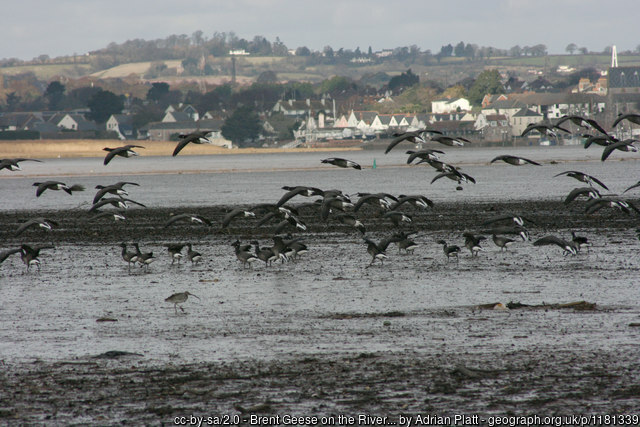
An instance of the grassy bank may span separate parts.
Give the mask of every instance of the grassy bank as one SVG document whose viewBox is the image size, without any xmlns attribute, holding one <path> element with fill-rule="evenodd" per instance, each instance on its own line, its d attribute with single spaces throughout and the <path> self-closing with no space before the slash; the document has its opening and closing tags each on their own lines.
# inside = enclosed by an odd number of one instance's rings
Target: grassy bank
<svg viewBox="0 0 640 427">
<path fill-rule="evenodd" d="M 0 158 L 65 158 L 88 157 L 100 157 L 107 154 L 102 148 L 109 147 L 117 147 L 127 144 L 133 144 L 145 147 L 136 150 L 143 156 L 164 156 L 171 155 L 176 146 L 176 142 L 164 141 L 133 141 L 125 142 L 117 140 L 17 140 L 15 141 L 0 141 Z M 239 148 L 229 149 L 208 145 L 196 145 L 192 144 L 180 151 L 180 156 L 189 155 L 210 155 L 243 154 L 289 152 L 353 151 L 361 149 L 357 147 L 331 148 L 293 148 L 289 149 L 273 148 Z"/>
</svg>

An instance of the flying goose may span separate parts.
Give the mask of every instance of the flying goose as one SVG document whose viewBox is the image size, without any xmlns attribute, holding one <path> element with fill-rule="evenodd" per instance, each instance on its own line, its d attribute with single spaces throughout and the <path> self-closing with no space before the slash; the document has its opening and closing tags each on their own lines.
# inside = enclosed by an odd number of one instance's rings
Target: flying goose
<svg viewBox="0 0 640 427">
<path fill-rule="evenodd" d="M 396 145 L 405 140 L 415 144 L 416 143 L 424 143 L 426 142 L 423 136 L 423 134 L 427 133 L 432 134 L 443 134 L 439 131 L 430 129 L 422 129 L 424 130 L 411 131 L 402 133 L 398 133 L 394 134 L 394 138 L 387 147 L 385 151 L 385 155 L 392 150 Z"/>
<path fill-rule="evenodd" d="M 533 242 L 534 247 L 535 246 L 552 245 L 556 245 L 563 250 L 563 255 L 565 256 L 569 254 L 576 255 L 577 250 L 573 243 L 565 241 L 565 240 L 553 235 L 548 235 Z"/>
<path fill-rule="evenodd" d="M 354 204 L 337 197 L 328 197 L 324 196 L 326 197 L 322 200 L 321 209 L 321 219 L 326 220 L 329 216 L 329 214 L 335 210 L 343 212 L 348 208 L 354 208 Z"/>
<path fill-rule="evenodd" d="M 617 126 L 621 121 L 626 120 L 627 120 L 632 123 L 640 125 L 640 114 L 628 113 L 630 114 L 622 114 L 618 116 L 615 120 L 612 125 L 612 128 Z"/>
<path fill-rule="evenodd" d="M 321 163 L 331 164 L 342 168 L 346 168 L 350 167 L 359 170 L 361 170 L 361 166 L 357 163 L 353 161 L 341 158 L 329 158 L 321 160 Z"/>
<path fill-rule="evenodd" d="M 519 215 L 513 215 L 508 214 L 504 215 L 501 215 L 490 219 L 483 222 L 482 225 L 487 225 L 492 224 L 498 222 L 502 222 L 507 221 L 512 222 L 521 227 L 525 227 L 525 222 L 535 225 L 536 223 L 532 220 L 526 217 Z"/>
<path fill-rule="evenodd" d="M 412 218 L 411 216 L 398 211 L 388 211 L 390 212 L 386 212 L 383 216 L 384 218 L 388 218 L 397 228 L 399 226 L 403 223 L 410 223 L 412 222 Z"/>
<path fill-rule="evenodd" d="M 606 190 L 609 190 L 607 186 L 602 182 L 596 178 L 592 176 L 579 171 L 565 171 L 553 176 L 556 177 L 563 175 L 567 176 L 588 184 L 588 185 L 593 186 L 593 182 L 594 183 L 600 186 Z"/>
<path fill-rule="evenodd" d="M 395 210 L 403 204 L 408 203 L 414 206 L 419 208 L 426 209 L 429 207 L 433 207 L 434 203 L 426 197 L 421 195 L 399 195 L 397 202 L 390 207 L 391 210 Z"/>
<path fill-rule="evenodd" d="M 298 195 L 301 195 L 306 197 L 319 196 L 324 196 L 324 191 L 318 188 L 313 187 L 299 186 L 294 187 L 285 187 L 289 190 L 281 198 L 276 204 L 276 206 L 281 206 L 283 205 L 292 198 Z"/>
<path fill-rule="evenodd" d="M 388 199 L 394 200 L 396 203 L 398 199 L 386 193 L 367 194 L 363 193 L 359 193 L 359 198 L 353 207 L 354 207 L 354 212 L 357 212 L 365 203 L 382 209 L 383 210 L 389 210 L 391 207 L 391 203 Z"/>
<path fill-rule="evenodd" d="M 438 159 L 437 154 L 444 154 L 444 152 L 440 150 L 432 149 L 425 149 L 417 151 L 409 150 L 405 153 L 410 155 L 408 156 L 406 164 L 410 164 L 417 158 L 423 160 L 430 160 L 437 161 Z"/>
<path fill-rule="evenodd" d="M 111 205 L 119 209 L 126 209 L 129 207 L 128 203 L 132 203 L 143 207 L 147 207 L 143 204 L 130 199 L 124 198 L 104 198 L 92 205 L 88 212 L 93 212 L 106 205 Z"/>
<path fill-rule="evenodd" d="M 236 208 L 227 213 L 224 217 L 221 224 L 221 228 L 224 229 L 230 224 L 232 220 L 238 217 L 255 217 L 255 213 L 253 211 L 241 209 L 242 208 Z"/>
<path fill-rule="evenodd" d="M 630 215 L 632 210 L 639 214 L 640 214 L 640 210 L 630 201 L 618 198 L 594 198 L 587 202 L 585 210 L 586 213 L 589 214 L 596 212 L 604 207 L 608 207 L 615 208 L 623 212 L 628 215 Z"/>
<path fill-rule="evenodd" d="M 101 199 L 108 194 L 110 194 L 121 197 L 129 195 L 127 191 L 123 189 L 124 185 L 132 185 L 139 186 L 139 184 L 132 182 L 127 182 L 121 181 L 114 184 L 105 186 L 101 185 L 98 185 L 94 188 L 98 190 L 95 195 L 92 203 L 95 204 Z"/>
<path fill-rule="evenodd" d="M 554 125 L 559 126 L 564 122 L 569 121 L 578 126 L 588 129 L 592 129 L 597 131 L 604 135 L 609 135 L 596 121 L 592 119 L 586 118 L 576 115 L 565 115 L 558 120 Z"/>
<path fill-rule="evenodd" d="M 363 236 L 366 231 L 364 224 L 353 215 L 344 213 L 342 214 L 337 214 L 334 218 L 343 224 L 350 226 L 354 228 L 359 231 Z"/>
<path fill-rule="evenodd" d="M 126 145 L 121 147 L 111 148 L 107 147 L 103 148 L 104 151 L 108 151 L 108 153 L 105 157 L 104 161 L 104 165 L 106 165 L 116 156 L 127 158 L 134 156 L 138 156 L 138 153 L 133 150 L 133 148 L 146 148 L 138 145 Z"/>
<path fill-rule="evenodd" d="M 194 214 L 190 214 L 184 213 L 186 214 L 182 214 L 172 215 L 170 219 L 165 223 L 164 228 L 165 228 L 174 223 L 180 221 L 186 221 L 190 222 L 194 224 L 205 225 L 211 227 L 213 223 L 208 219 L 200 215 Z"/>
<path fill-rule="evenodd" d="M 22 233 L 27 229 L 36 226 L 42 228 L 46 230 L 52 230 L 53 227 L 57 227 L 59 225 L 56 221 L 42 217 L 33 218 L 28 220 L 21 224 L 17 230 L 14 236 L 18 236 Z"/>
<path fill-rule="evenodd" d="M 127 219 L 124 215 L 124 211 L 120 210 L 121 211 L 111 212 L 105 212 L 107 211 L 100 212 L 95 215 L 94 215 L 87 220 L 91 221 L 94 221 L 103 218 L 111 218 L 115 221 L 123 221 Z"/>
<path fill-rule="evenodd" d="M 540 163 L 521 157 L 510 155 L 499 155 L 490 161 L 490 164 L 500 160 L 512 165 L 520 166 L 521 165 L 530 164 L 540 166 Z"/>
<path fill-rule="evenodd" d="M 212 132 L 211 130 L 205 130 L 203 131 L 197 131 L 186 134 L 180 134 L 179 136 L 180 140 L 174 150 L 172 156 L 176 156 L 184 147 L 190 143 L 199 144 L 210 144 L 213 142 L 205 136 Z"/>
<path fill-rule="evenodd" d="M 623 151 L 628 152 L 637 152 L 638 148 L 633 145 L 633 143 L 638 141 L 635 139 L 626 139 L 628 140 L 619 141 L 612 144 L 606 146 L 603 151 L 601 158 L 601 161 L 605 161 L 611 154 L 615 150 Z"/>
<path fill-rule="evenodd" d="M 545 134 L 551 136 L 556 137 L 558 136 L 556 130 L 560 130 L 567 133 L 572 133 L 566 129 L 556 125 L 547 124 L 543 123 L 531 123 L 525 128 L 521 134 L 521 138 L 522 137 L 535 130 L 544 135 Z"/>
<path fill-rule="evenodd" d="M 442 135 L 431 136 L 430 139 L 431 141 L 435 141 L 447 146 L 463 146 L 467 143 L 471 143 L 471 141 L 462 137 L 453 137 Z"/>
<path fill-rule="evenodd" d="M 70 195 L 75 191 L 84 191 L 85 187 L 79 184 L 75 184 L 70 187 L 64 183 L 59 181 L 47 181 L 43 182 L 38 182 L 31 184 L 37 187 L 36 193 L 36 197 L 40 197 L 44 191 L 49 190 L 63 190 Z"/>
<path fill-rule="evenodd" d="M 5 159 L 0 159 L 0 170 L 7 168 L 10 171 L 20 171 L 22 170 L 19 163 L 25 161 L 29 161 L 42 162 L 41 160 L 25 158 L 9 158 Z"/>
<path fill-rule="evenodd" d="M 568 204 L 580 196 L 585 196 L 590 199 L 597 199 L 601 198 L 600 192 L 596 188 L 590 187 L 579 187 L 573 189 L 567 196 L 564 201 L 564 204 Z"/>
<path fill-rule="evenodd" d="M 12 248 L 14 249 L 10 249 L 0 252 L 0 264 L 4 261 L 11 255 L 15 253 L 21 252 L 22 248 Z"/>
<path fill-rule="evenodd" d="M 451 172 L 443 172 L 437 175 L 432 179 L 431 184 L 440 179 L 441 178 L 445 177 L 457 182 L 459 184 L 466 182 L 470 182 L 474 184 L 476 183 L 475 179 L 466 173 L 462 173 L 456 170 Z"/>
</svg>

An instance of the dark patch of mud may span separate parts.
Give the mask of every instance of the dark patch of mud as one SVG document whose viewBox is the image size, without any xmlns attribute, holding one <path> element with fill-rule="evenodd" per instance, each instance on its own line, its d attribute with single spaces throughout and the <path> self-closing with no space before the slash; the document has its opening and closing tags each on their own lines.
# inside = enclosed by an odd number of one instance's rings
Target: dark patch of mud
<svg viewBox="0 0 640 427">
<path fill-rule="evenodd" d="M 439 354 L 427 357 L 408 354 L 393 355 L 364 353 L 348 357 L 313 357 L 267 362 L 257 360 L 148 367 L 132 359 L 113 362 L 79 361 L 72 363 L 42 363 L 1 370 L 0 420 L 10 424 L 16 422 L 56 424 L 75 423 L 172 425 L 174 418 L 193 415 L 198 417 L 229 416 L 243 424 L 249 412 L 267 415 L 329 416 L 367 414 L 387 415 L 395 423 L 401 414 L 429 414 L 434 415 L 477 414 L 481 416 L 506 415 L 638 414 L 640 391 L 634 384 L 640 380 L 637 369 L 630 369 L 637 361 L 637 354 L 629 351 L 581 354 L 565 349 L 555 351 L 497 352 L 488 349 L 480 354 Z"/>
<path fill-rule="evenodd" d="M 127 220 L 119 222 L 108 219 L 91 220 L 92 215 L 85 210 L 13 212 L 0 212 L 0 235 L 6 244 L 17 243 L 28 241 L 53 243 L 60 242 L 84 244 L 89 243 L 115 243 L 123 241 L 133 241 L 220 240 L 225 241 L 237 238 L 270 238 L 276 227 L 276 221 L 257 227 L 257 220 L 266 213 L 256 215 L 256 219 L 242 218 L 233 221 L 230 226 L 223 230 L 220 225 L 225 214 L 233 208 L 228 206 L 212 206 L 193 208 L 133 208 L 126 213 Z M 630 229 L 638 225 L 638 214 L 628 215 L 608 207 L 590 215 L 584 213 L 584 203 L 576 202 L 568 206 L 560 201 L 528 201 L 469 203 L 438 203 L 432 208 L 424 210 L 408 206 L 403 211 L 411 215 L 413 220 L 411 224 L 402 228 L 422 233 L 435 232 L 457 233 L 465 231 L 486 232 L 493 226 L 482 225 L 484 221 L 503 214 L 523 215 L 534 221 L 536 225 L 531 228 L 540 233 L 572 230 L 593 229 L 603 233 L 609 230 Z M 332 220 L 322 221 L 317 207 L 300 207 L 300 218 L 308 227 L 307 232 L 301 234 L 313 239 L 328 239 L 335 233 L 359 235 L 353 229 Z M 390 221 L 382 217 L 382 212 L 365 205 L 357 215 L 365 225 L 368 235 L 391 231 L 393 227 Z M 59 223 L 52 233 L 35 228 L 28 229 L 19 238 L 13 235 L 23 221 L 40 216 L 49 218 Z M 184 222 L 177 222 L 165 228 L 172 214 L 191 213 L 204 216 L 213 222 L 213 227 L 197 226 Z M 285 231 L 297 233 L 294 227 L 289 227 Z"/>
</svg>

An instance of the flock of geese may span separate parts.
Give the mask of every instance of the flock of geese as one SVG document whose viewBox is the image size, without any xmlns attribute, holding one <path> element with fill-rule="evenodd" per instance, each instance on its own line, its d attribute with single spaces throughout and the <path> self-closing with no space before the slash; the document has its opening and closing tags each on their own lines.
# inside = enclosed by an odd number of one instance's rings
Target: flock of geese
<svg viewBox="0 0 640 427">
<path fill-rule="evenodd" d="M 390 244 L 395 244 L 400 251 L 412 254 L 418 246 L 414 240 L 417 233 L 404 229 L 413 220 L 406 208 L 424 210 L 432 208 L 435 203 L 423 195 L 394 195 L 386 193 L 360 193 L 349 195 L 338 189 L 327 190 L 305 186 L 285 187 L 282 197 L 273 203 L 265 203 L 249 208 L 237 208 L 228 212 L 219 224 L 219 232 L 228 232 L 229 225 L 237 218 L 255 218 L 256 227 L 269 223 L 274 223 L 273 246 L 261 246 L 256 239 L 246 243 L 237 240 L 231 245 L 242 268 L 253 268 L 254 263 L 264 263 L 266 268 L 276 261 L 294 261 L 309 250 L 300 237 L 293 237 L 290 233 L 307 231 L 308 227 L 300 213 L 308 208 L 315 218 L 326 224 L 340 223 L 359 233 L 371 259 L 369 267 L 377 261 L 384 264 Z M 437 240 L 447 260 L 457 259 L 465 247 L 472 257 L 478 256 L 487 233 L 500 251 L 505 251 L 519 240 L 528 241 L 530 237 L 527 226 L 535 223 L 522 215 L 509 214 L 487 219 L 483 224 L 484 229 L 479 233 L 464 232 L 464 245 L 450 245 L 444 240 Z M 595 144 L 602 147 L 601 161 L 605 161 L 615 152 L 636 152 L 635 139 L 618 140 L 592 119 L 574 115 L 563 117 L 554 123 L 537 123 L 529 125 L 523 132 L 522 136 L 535 131 L 556 138 L 562 133 L 571 134 L 566 123 L 578 127 L 586 140 L 585 149 Z M 606 207 L 617 209 L 626 214 L 640 214 L 640 210 L 631 202 L 619 196 L 600 193 L 608 188 L 601 180 L 584 172 L 571 170 L 554 175 L 572 178 L 584 184 L 571 191 L 563 202 L 568 205 L 579 198 L 586 198 L 585 213 L 590 214 Z M 138 186 L 136 182 L 121 181 L 110 185 L 98 185 L 88 212 L 90 221 L 106 218 L 118 221 L 126 220 L 126 210 L 133 205 L 145 208 L 144 204 L 129 198 L 129 189 Z M 407 151 L 407 164 L 422 164 L 434 168 L 437 173 L 430 183 L 446 178 L 456 183 L 458 191 L 466 184 L 475 184 L 476 180 L 458 167 L 440 160 L 442 150 L 427 148 Z M 430 141 L 451 147 L 460 147 L 472 142 L 464 138 L 446 136 L 432 128 L 396 134 L 385 150 L 385 155 L 404 140 L 420 146 Z M 566 240 L 553 234 L 534 240 L 533 246 L 557 245 L 564 255 L 574 255 L 590 246 L 587 238 L 572 233 L 572 240 Z M 39 251 L 53 248 L 52 244 L 39 246 L 24 244 L 17 247 L 0 252 L 0 263 L 13 254 L 19 253 L 28 271 L 33 265 L 40 269 Z M 132 265 L 138 265 L 146 270 L 155 259 L 153 252 L 143 252 L 137 242 L 130 245 L 121 243 L 121 256 L 130 271 Z M 375 211 L 376 217 L 388 222 L 393 231 L 385 238 L 375 242 L 367 233 L 366 218 L 362 214 L 364 206 Z M 165 245 L 171 264 L 178 263 L 184 258 L 197 265 L 204 257 L 190 243 Z M 82 184 L 69 184 L 59 181 L 34 182 L 37 197 L 41 197 L 46 191 L 62 191 L 70 195 L 86 190 Z M 31 229 L 51 230 L 59 226 L 58 222 L 45 217 L 38 217 L 25 220 L 15 231 L 16 238 Z M 206 136 L 211 132 L 204 130 L 182 135 L 173 153 L 174 157 L 189 144 L 201 144 L 212 143 Z M 164 227 L 184 222 L 213 228 L 213 221 L 201 215 L 191 214 L 171 215 Z M 139 155 L 133 150 L 144 146 L 126 145 L 114 148 L 105 147 L 104 165 L 108 165 L 116 156 L 126 158 Z M 516 166 L 540 166 L 539 162 L 512 155 L 498 155 L 488 163 L 502 162 Z M 349 159 L 332 157 L 323 159 L 321 163 L 343 168 L 363 169 L 359 164 Z M 41 162 L 35 158 L 0 159 L 0 169 L 21 170 L 20 163 L 28 161 Z M 623 121 L 640 124 L 640 114 L 626 114 L 618 117 L 612 125 L 612 129 Z M 166 300 L 178 304 L 185 301 L 191 295 L 187 292 L 173 295 Z M 290 205 L 291 200 L 299 197 L 316 198 L 308 203 Z M 624 193 L 640 186 L 640 181 L 625 189 Z"/>
</svg>

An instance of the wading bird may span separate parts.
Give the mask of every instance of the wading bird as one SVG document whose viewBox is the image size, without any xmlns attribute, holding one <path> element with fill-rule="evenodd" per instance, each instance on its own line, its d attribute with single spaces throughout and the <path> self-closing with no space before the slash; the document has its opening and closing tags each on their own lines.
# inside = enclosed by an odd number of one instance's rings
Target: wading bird
<svg viewBox="0 0 640 427">
<path fill-rule="evenodd" d="M 179 293 L 175 293 L 165 299 L 166 302 L 169 302 L 174 304 L 174 308 L 176 315 L 177 313 L 177 309 L 178 305 L 186 302 L 189 296 L 192 296 L 196 298 L 200 299 L 199 297 L 187 291 Z M 180 305 L 180 309 L 184 314 L 184 308 Z"/>
</svg>

